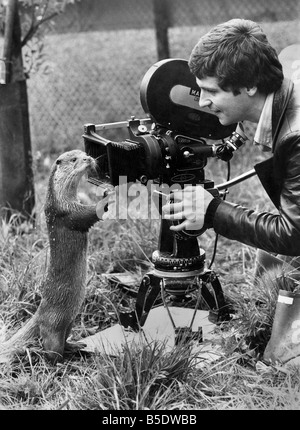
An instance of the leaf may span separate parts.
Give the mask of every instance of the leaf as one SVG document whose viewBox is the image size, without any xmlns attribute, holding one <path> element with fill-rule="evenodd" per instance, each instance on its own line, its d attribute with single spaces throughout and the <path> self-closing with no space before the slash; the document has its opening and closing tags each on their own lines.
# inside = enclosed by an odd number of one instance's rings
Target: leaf
<svg viewBox="0 0 300 430">
<path fill-rule="evenodd" d="M 7 292 L 8 290 L 8 282 L 4 276 L 2 274 L 0 277 L 0 290 L 4 292 Z"/>
<path fill-rule="evenodd" d="M 0 320 L 0 345 L 5 341 L 6 333 L 6 327 L 3 321 Z"/>
<path fill-rule="evenodd" d="M 10 224 L 3 219 L 2 218 L 2 222 L 0 234 L 4 240 L 5 242 L 7 239 L 9 234 L 10 228 Z"/>
</svg>

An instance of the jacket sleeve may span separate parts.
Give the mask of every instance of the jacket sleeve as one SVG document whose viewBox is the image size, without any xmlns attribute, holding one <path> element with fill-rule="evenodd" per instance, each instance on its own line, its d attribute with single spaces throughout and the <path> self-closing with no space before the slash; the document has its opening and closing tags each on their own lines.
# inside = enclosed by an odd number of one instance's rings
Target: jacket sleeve
<svg viewBox="0 0 300 430">
<path fill-rule="evenodd" d="M 295 256 L 300 256 L 300 138 L 299 133 L 291 133 L 288 139 L 285 139 L 284 145 L 278 145 L 278 149 L 274 155 L 276 158 L 276 167 L 282 169 L 282 178 L 280 197 L 278 210 L 278 214 L 274 214 L 266 212 L 260 212 L 248 209 L 239 205 L 223 201 L 218 205 L 213 218 L 213 227 L 216 232 L 230 239 L 239 241 L 245 244 L 259 248 L 269 252 L 279 253 L 284 255 Z"/>
</svg>

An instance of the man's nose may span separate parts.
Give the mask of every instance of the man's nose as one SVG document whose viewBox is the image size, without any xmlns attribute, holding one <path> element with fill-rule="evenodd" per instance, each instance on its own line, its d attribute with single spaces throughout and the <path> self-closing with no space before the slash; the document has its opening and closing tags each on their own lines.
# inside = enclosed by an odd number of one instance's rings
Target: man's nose
<svg viewBox="0 0 300 430">
<path fill-rule="evenodd" d="M 201 91 L 200 94 L 199 100 L 199 104 L 200 108 L 204 108 L 209 106 L 211 103 L 210 99 L 207 96 L 204 91 Z"/>
</svg>

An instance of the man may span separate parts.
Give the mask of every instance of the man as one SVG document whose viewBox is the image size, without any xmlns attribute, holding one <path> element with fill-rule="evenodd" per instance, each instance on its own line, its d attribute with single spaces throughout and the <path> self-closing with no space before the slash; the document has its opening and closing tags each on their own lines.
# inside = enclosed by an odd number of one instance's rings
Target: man
<svg viewBox="0 0 300 430">
<path fill-rule="evenodd" d="M 256 171 L 264 187 L 278 210 L 278 214 L 258 212 L 214 197 L 200 185 L 175 192 L 172 197 L 174 201 L 163 207 L 164 218 L 171 220 L 183 220 L 180 224 L 171 226 L 172 230 L 212 228 L 218 233 L 230 239 L 235 240 L 259 249 L 258 267 L 264 270 L 280 264 L 285 260 L 294 261 L 293 257 L 300 256 L 300 93 L 299 86 L 284 78 L 281 65 L 276 54 L 259 25 L 249 20 L 234 19 L 217 26 L 201 38 L 191 53 L 189 66 L 201 90 L 199 105 L 210 109 L 213 114 L 217 115 L 221 124 L 228 125 L 246 120 L 258 124 L 254 139 L 263 149 L 272 151 L 272 157 L 256 166 Z"/>
</svg>

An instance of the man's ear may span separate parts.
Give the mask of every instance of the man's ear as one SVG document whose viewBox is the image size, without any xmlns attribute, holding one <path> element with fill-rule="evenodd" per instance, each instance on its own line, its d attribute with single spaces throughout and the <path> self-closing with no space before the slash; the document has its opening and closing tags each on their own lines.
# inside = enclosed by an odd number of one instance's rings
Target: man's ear
<svg viewBox="0 0 300 430">
<path fill-rule="evenodd" d="M 255 87 L 247 88 L 246 87 L 246 92 L 249 96 L 253 96 L 255 95 L 257 91 L 257 87 L 253 86 Z"/>
</svg>

